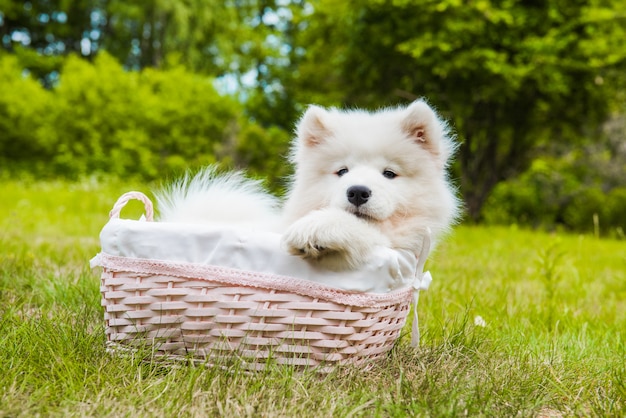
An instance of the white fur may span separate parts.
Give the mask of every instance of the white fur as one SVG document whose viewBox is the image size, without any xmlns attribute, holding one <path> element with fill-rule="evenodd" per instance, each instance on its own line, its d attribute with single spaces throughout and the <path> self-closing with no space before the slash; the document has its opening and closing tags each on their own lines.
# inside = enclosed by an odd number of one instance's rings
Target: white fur
<svg viewBox="0 0 626 418">
<path fill-rule="evenodd" d="M 283 237 L 283 242 L 292 254 L 316 260 L 326 268 L 338 271 L 351 268 L 358 268 L 368 257 L 376 246 L 391 247 L 391 241 L 376 228 L 372 226 L 366 221 L 358 218 L 345 210 L 333 207 L 327 207 L 322 209 L 312 211 L 291 224 Z"/>
<path fill-rule="evenodd" d="M 372 247 L 378 245 L 406 249 L 419 253 L 425 231 L 431 229 L 434 243 L 451 226 L 458 213 L 458 202 L 447 179 L 446 167 L 455 147 L 446 125 L 426 103 L 420 100 L 405 108 L 386 109 L 378 112 L 327 110 L 313 106 L 308 109 L 299 123 L 291 159 L 297 168 L 283 213 L 283 222 L 286 228 L 283 238 L 284 245 L 293 254 L 316 260 L 325 266 L 333 269 L 356 268 L 366 260 Z M 358 208 L 348 201 L 346 193 L 349 188 L 356 185 L 368 187 L 372 191 L 369 200 Z M 383 176 L 384 170 L 390 170 L 399 175 L 391 180 Z M 347 173 L 340 176 L 336 174 L 342 169 L 348 169 Z"/>
<path fill-rule="evenodd" d="M 279 230 L 283 231 L 282 243 L 290 253 L 316 262 L 329 269 L 338 270 L 357 268 L 366 261 L 375 245 L 420 252 L 425 231 L 431 230 L 433 243 L 448 230 L 458 215 L 459 203 L 448 180 L 446 168 L 455 146 L 446 125 L 424 101 L 419 100 L 406 107 L 387 109 L 372 113 L 357 110 L 347 111 L 311 106 L 299 121 L 290 159 L 296 169 L 282 214 Z M 263 191 L 259 182 L 246 179 L 239 173 L 217 176 L 212 168 L 207 168 L 194 177 L 186 176 L 166 190 L 156 193 L 162 220 L 172 222 L 203 222 L 241 224 L 271 230 L 275 229 L 277 221 L 277 200 Z M 358 207 L 348 200 L 347 191 L 353 186 L 367 187 L 371 192 L 369 199 Z M 382 174 L 388 170 L 398 175 L 391 179 Z M 342 168 L 348 170 L 344 175 L 337 175 Z"/>
<path fill-rule="evenodd" d="M 159 220 L 164 222 L 207 223 L 235 224 L 247 227 L 258 228 L 266 230 L 276 230 L 279 219 L 279 203 L 278 199 L 264 191 L 260 181 L 248 179 L 240 172 L 232 172 L 218 175 L 214 167 L 210 166 L 203 169 L 193 176 L 188 173 L 181 179 L 175 182 L 167 188 L 154 192 L 159 210 Z"/>
</svg>

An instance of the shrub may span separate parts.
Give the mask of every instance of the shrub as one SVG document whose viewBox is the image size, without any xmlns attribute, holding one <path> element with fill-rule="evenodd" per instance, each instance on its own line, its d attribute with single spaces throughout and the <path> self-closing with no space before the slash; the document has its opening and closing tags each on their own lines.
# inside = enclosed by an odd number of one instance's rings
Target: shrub
<svg viewBox="0 0 626 418">
<path fill-rule="evenodd" d="M 238 120 L 238 105 L 231 98 L 220 96 L 212 86 L 212 80 L 189 73 L 180 68 L 162 71 L 146 70 L 141 73 L 125 71 L 113 58 L 101 53 L 93 64 L 71 56 L 64 66 L 60 84 L 54 91 L 58 105 L 53 117 L 55 129 L 52 135 L 60 147 L 53 160 L 57 172 L 70 176 L 101 171 L 123 175 L 135 173 L 147 178 L 153 178 L 173 168 L 168 164 L 182 159 L 191 165 L 203 160 L 202 156 L 214 154 L 215 145 L 225 140 L 230 126 Z"/>
<path fill-rule="evenodd" d="M 573 197 L 570 203 L 564 209 L 563 218 L 565 225 L 572 229 L 588 232 L 593 232 L 595 227 L 596 220 L 603 218 L 604 213 L 603 203 L 605 199 L 605 195 L 599 188 L 581 188 Z"/>
<path fill-rule="evenodd" d="M 531 166 L 529 170 L 517 178 L 497 185 L 494 190 L 483 210 L 483 216 L 486 223 L 517 224 L 526 225 L 534 227 L 552 228 L 561 222 L 563 208 L 567 206 L 573 193 L 579 186 L 578 180 L 566 171 L 560 170 L 556 161 L 544 159 L 538 159 Z"/>
<path fill-rule="evenodd" d="M 558 159 L 545 158 L 536 160 L 528 171 L 517 178 L 497 185 L 483 210 L 484 222 L 494 224 L 516 224 L 546 229 L 562 228 L 586 232 L 596 232 L 597 226 L 599 234 L 623 237 L 626 226 L 626 188 L 616 188 L 605 190 L 601 177 L 588 173 L 592 167 L 575 164 L 568 158 Z"/>
<path fill-rule="evenodd" d="M 244 118 L 243 105 L 231 97 L 218 94 L 211 78 L 191 73 L 179 66 L 163 70 L 147 69 L 141 72 L 127 71 L 114 59 L 105 53 L 100 53 L 93 63 L 71 55 L 63 63 L 58 85 L 47 91 L 36 81 L 24 74 L 16 57 L 0 54 L 0 132 L 0 161 L 5 171 L 14 172 L 26 171 L 35 176 L 76 178 L 95 173 L 110 173 L 120 177 L 137 176 L 148 180 L 167 177 L 183 170 L 220 161 L 226 166 L 248 167 L 253 174 L 284 174 L 286 170 L 281 158 L 285 152 L 288 134 L 276 128 L 265 129 Z"/>
<path fill-rule="evenodd" d="M 608 229 L 610 234 L 623 239 L 625 236 L 624 234 L 626 230 L 626 187 L 619 187 L 614 189 L 609 193 L 604 202 L 603 218 L 600 221 L 601 227 L 604 223 Z"/>
<path fill-rule="evenodd" d="M 23 71 L 18 61 L 14 56 L 0 54 L 0 119 L 0 166 L 5 167 L 9 165 L 24 167 L 32 167 L 45 165 L 52 151 L 51 145 L 45 141 L 45 130 L 48 123 L 49 113 L 53 107 L 52 95 L 41 87 L 39 83 L 28 76 L 27 72 Z"/>
</svg>

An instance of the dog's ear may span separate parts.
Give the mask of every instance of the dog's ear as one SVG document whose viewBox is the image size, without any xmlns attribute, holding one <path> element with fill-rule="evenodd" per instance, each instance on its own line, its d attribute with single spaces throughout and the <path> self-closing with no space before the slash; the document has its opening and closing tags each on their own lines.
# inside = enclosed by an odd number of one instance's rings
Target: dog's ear
<svg viewBox="0 0 626 418">
<path fill-rule="evenodd" d="M 307 146 L 314 146 L 319 144 L 324 141 L 325 138 L 329 136 L 330 131 L 324 123 L 324 120 L 327 115 L 327 111 L 320 107 L 312 105 L 311 104 L 299 122 L 297 128 L 297 134 L 300 141 Z"/>
<path fill-rule="evenodd" d="M 417 100 L 407 107 L 404 111 L 402 122 L 402 130 L 412 138 L 418 144 L 430 152 L 437 158 L 444 162 L 448 159 L 450 153 L 449 146 L 449 141 L 446 136 L 447 130 L 445 122 L 441 121 L 433 109 L 424 100 Z"/>
</svg>

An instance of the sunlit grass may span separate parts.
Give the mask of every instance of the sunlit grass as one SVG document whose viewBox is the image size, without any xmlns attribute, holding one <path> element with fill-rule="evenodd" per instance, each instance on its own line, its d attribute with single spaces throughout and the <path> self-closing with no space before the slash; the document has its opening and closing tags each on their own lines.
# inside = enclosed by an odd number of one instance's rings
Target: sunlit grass
<svg viewBox="0 0 626 418">
<path fill-rule="evenodd" d="M 554 235 L 502 227 L 459 227 L 431 258 L 428 265 L 434 279 L 430 289 L 421 295 L 419 308 L 422 345 L 416 352 L 409 347 L 407 334 L 388 358 L 366 373 L 355 369 L 339 370 L 327 376 L 297 372 L 287 367 L 271 367 L 259 373 L 243 373 L 235 363 L 221 367 L 165 366 L 131 357 L 112 357 L 105 353 L 98 275 L 88 269 L 88 260 L 98 252 L 98 235 L 117 196 L 134 188 L 147 192 L 151 187 L 108 181 L 75 183 L 3 181 L 0 190 L 0 416 L 54 415 L 59 416 L 217 416 L 446 416 L 469 415 L 500 416 L 568 416 L 577 415 L 622 416 L 626 413 L 626 242 L 596 239 L 592 236 Z M 142 208 L 138 203 L 124 212 L 127 217 L 138 217 Z"/>
</svg>

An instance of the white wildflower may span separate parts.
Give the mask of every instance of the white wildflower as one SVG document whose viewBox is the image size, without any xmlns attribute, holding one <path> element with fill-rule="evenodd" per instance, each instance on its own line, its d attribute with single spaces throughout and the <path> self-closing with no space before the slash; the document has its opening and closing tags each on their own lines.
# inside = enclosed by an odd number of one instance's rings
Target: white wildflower
<svg viewBox="0 0 626 418">
<path fill-rule="evenodd" d="M 480 315 L 476 315 L 474 319 L 474 324 L 475 326 L 486 327 L 486 322 Z"/>
</svg>

